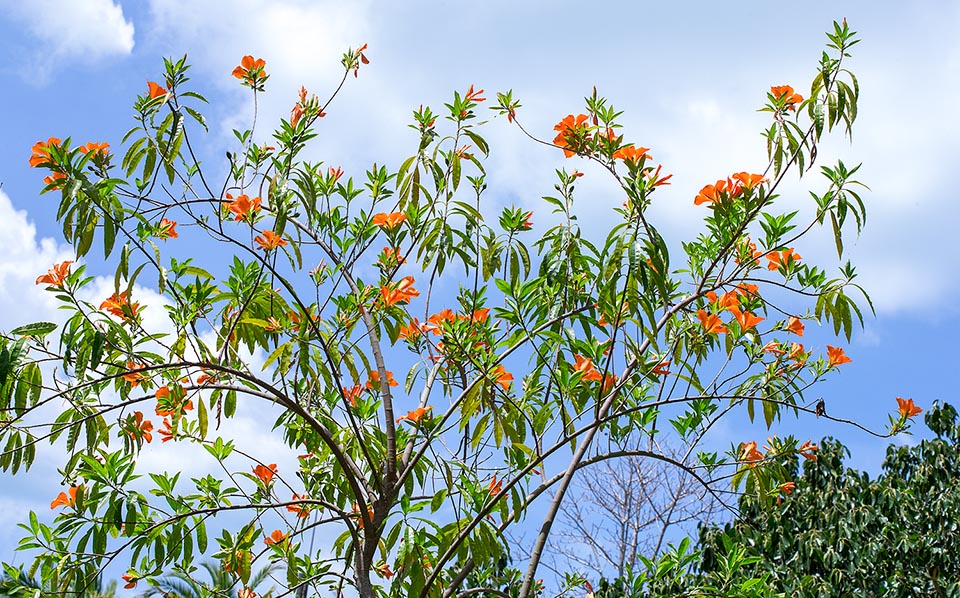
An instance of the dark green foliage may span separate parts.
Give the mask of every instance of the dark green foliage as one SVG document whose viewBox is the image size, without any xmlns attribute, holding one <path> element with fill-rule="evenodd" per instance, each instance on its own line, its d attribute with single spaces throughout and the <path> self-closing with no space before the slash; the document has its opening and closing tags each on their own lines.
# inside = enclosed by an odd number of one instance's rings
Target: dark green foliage
<svg viewBox="0 0 960 598">
<path fill-rule="evenodd" d="M 804 463 L 802 477 L 797 477 L 796 490 L 777 507 L 763 512 L 751 496 L 741 498 L 741 517 L 723 527 L 706 527 L 701 530 L 701 575 L 715 575 L 729 551 L 737 546 L 759 560 L 744 566 L 741 572 L 748 578 L 770 573 L 776 590 L 790 596 L 960 596 L 960 488 L 960 426 L 955 409 L 948 404 L 936 404 L 925 416 L 925 422 L 936 437 L 911 447 L 890 445 L 880 477 L 872 482 L 866 473 L 843 467 L 843 458 L 850 453 L 837 441 L 826 439 L 820 445 L 819 460 Z"/>
<path fill-rule="evenodd" d="M 51 591 L 49 587 L 45 586 L 37 579 L 27 574 L 24 570 L 11 567 L 6 567 L 0 578 L 0 598 L 53 598 L 65 595 Z M 117 587 L 117 581 L 111 581 L 105 587 L 102 581 L 102 577 L 97 577 L 92 585 L 66 594 L 64 598 L 114 598 Z"/>
</svg>

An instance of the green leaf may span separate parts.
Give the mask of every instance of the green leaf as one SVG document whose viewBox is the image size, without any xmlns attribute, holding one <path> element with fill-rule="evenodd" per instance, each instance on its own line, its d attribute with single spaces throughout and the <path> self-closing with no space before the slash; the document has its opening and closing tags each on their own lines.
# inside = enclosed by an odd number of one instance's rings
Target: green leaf
<svg viewBox="0 0 960 598">
<path fill-rule="evenodd" d="M 105 258 L 108 258 L 112 252 L 115 244 L 117 229 L 116 223 L 113 217 L 109 214 L 107 214 L 103 223 L 103 245 Z"/>
<path fill-rule="evenodd" d="M 834 234 L 836 248 L 838 253 L 838 258 L 842 257 L 843 248 L 842 235 L 841 229 L 836 217 L 835 213 L 832 211 L 830 212 L 831 222 Z"/>
<path fill-rule="evenodd" d="M 50 322 L 38 322 L 18 327 L 10 332 L 11 335 L 20 336 L 31 336 L 41 338 L 47 335 L 57 329 L 58 325 Z"/>
<path fill-rule="evenodd" d="M 208 431 L 208 412 L 205 401 L 201 399 L 198 402 L 198 418 L 199 432 L 201 439 L 205 439 Z"/>
<path fill-rule="evenodd" d="M 446 498 L 447 494 L 446 488 L 441 488 L 434 496 L 431 502 L 431 512 L 437 512 L 442 506 Z"/>
<path fill-rule="evenodd" d="M 778 405 L 774 402 L 770 400 L 763 400 L 763 410 L 765 423 L 769 431 L 778 414 Z"/>
<path fill-rule="evenodd" d="M 207 550 L 207 538 L 205 526 L 202 519 L 199 519 L 196 526 L 197 542 L 197 546 L 198 552 L 203 553 Z"/>
<path fill-rule="evenodd" d="M 458 189 L 460 183 L 461 177 L 461 160 L 458 154 L 454 150 L 452 160 L 452 188 L 454 192 Z"/>
<path fill-rule="evenodd" d="M 235 414 L 237 401 L 237 395 L 236 391 L 231 389 L 232 390 L 227 391 L 226 396 L 224 402 L 224 407 L 223 412 L 225 417 L 230 418 Z"/>
</svg>

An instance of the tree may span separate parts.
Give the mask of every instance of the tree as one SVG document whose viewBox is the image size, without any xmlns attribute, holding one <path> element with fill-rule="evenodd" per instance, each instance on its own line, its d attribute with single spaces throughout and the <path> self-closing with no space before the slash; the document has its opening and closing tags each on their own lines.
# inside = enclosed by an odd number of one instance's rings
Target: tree
<svg viewBox="0 0 960 598">
<path fill-rule="evenodd" d="M 953 596 L 960 592 L 960 565 L 956 557 L 960 548 L 960 534 L 957 529 L 960 518 L 960 428 L 956 410 L 950 404 L 939 404 L 927 413 L 924 420 L 936 437 L 913 446 L 889 445 L 880 477 L 873 481 L 866 473 L 843 467 L 843 458 L 850 452 L 837 441 L 823 440 L 817 461 L 806 461 L 794 491 L 775 509 L 763 511 L 747 496 L 740 501 L 740 517 L 722 527 L 704 526 L 699 544 L 704 555 L 698 569 L 706 576 L 715 573 L 730 550 L 741 550 L 756 560 L 742 570 L 745 578 L 758 573 L 768 574 L 776 589 L 790 596 L 853 595 L 900 596 Z M 795 460 L 789 467 L 797 469 Z"/>
<path fill-rule="evenodd" d="M 609 460 L 581 472 L 573 486 L 573 498 L 562 505 L 557 529 L 550 539 L 551 552 L 557 555 L 551 568 L 560 572 L 574 568 L 589 578 L 597 578 L 605 575 L 624 576 L 628 569 L 635 570 L 640 566 L 639 555 L 655 560 L 663 554 L 671 537 L 668 532 L 679 530 L 683 535 L 694 535 L 697 527 L 708 519 L 718 506 L 707 488 L 683 470 L 671 464 L 638 456 L 629 456 L 621 459 Z M 667 445 L 659 449 L 674 461 L 682 461 L 685 456 Z"/>
<path fill-rule="evenodd" d="M 777 205 L 779 185 L 790 171 L 803 175 L 816 157 L 820 136 L 838 127 L 850 134 L 860 91 L 845 62 L 856 39 L 846 24 L 836 23 L 806 100 L 789 86 L 773 86 L 767 94 L 769 166 L 761 173 L 740 172 L 705 186 L 693 201 L 705 213 L 703 233 L 685 243 L 679 259 L 646 211 L 671 176 L 620 129 L 619 111 L 595 91 L 585 99 L 585 113 L 560 119 L 546 150 L 580 158 L 589 176 L 610 176 L 625 200 L 605 238 L 587 239 L 578 226 L 575 194 L 582 171 L 559 169 L 555 195 L 543 199 L 552 213 L 536 234 L 531 211 L 510 205 L 491 217 L 483 158 L 490 152 L 479 115 L 485 92 L 473 87 L 455 94 L 441 115 L 424 106 L 413 112 L 416 152 L 394 169 L 376 164 L 355 180 L 337 168 L 310 161 L 303 154 L 347 81 L 368 63 L 366 44 L 343 55 L 344 77 L 326 102 L 304 89 L 268 144 L 252 129 L 239 131 L 221 182 L 195 152 L 205 99 L 189 85 L 187 58 L 166 61 L 163 84 L 152 82 L 134 104 L 136 124 L 125 137 L 122 158 L 105 143 L 52 139 L 36 143 L 30 165 L 49 172 L 43 191 L 60 195 L 58 218 L 81 263 L 62 262 L 38 278 L 67 310 L 65 323 L 30 323 L 5 334 L 0 352 L 1 467 L 14 472 L 30 466 L 43 440 L 65 450 L 62 473 L 67 488 L 53 501 L 53 524 L 31 513 L 21 548 L 40 551 L 34 564 L 44 581 L 63 592 L 83 590 L 112 559 L 124 558 L 126 588 L 176 567 L 189 572 L 195 559 L 211 551 L 247 598 L 254 561 L 280 563 L 290 592 L 352 589 L 363 598 L 386 594 L 424 597 L 473 592 L 529 598 L 539 588 L 538 571 L 554 520 L 578 471 L 610 459 L 634 455 L 673 463 L 712 489 L 733 469 L 735 482 L 769 506 L 785 480 L 785 471 L 748 443 L 722 455 L 697 449 L 713 423 L 735 409 L 760 410 L 769 425 L 785 411 L 810 413 L 803 391 L 849 360 L 839 346 L 816 352 L 794 342 L 807 319 L 828 322 L 848 337 L 860 310 L 853 298 L 855 269 L 847 262 L 834 279 L 795 249 L 808 230 L 826 222 L 833 229 L 840 257 L 851 222 L 859 232 L 865 214 L 853 166 L 821 167 L 828 183 L 807 223 Z M 219 428 L 241 411 L 275 416 L 274 427 L 300 465 L 279 467 Z M 178 472 L 138 471 L 137 456 L 156 437 L 212 457 L 219 473 L 183 480 Z M 513 568 L 504 531 L 520 523 L 538 498 L 544 513 L 520 571 Z M 666 427 L 697 468 L 657 451 L 629 448 L 634 437 L 659 433 Z M 265 60 L 246 55 L 232 73 L 257 99 L 269 81 Z M 143 281 L 148 275 L 165 302 L 166 329 L 146 324 Z M 114 275 L 111 295 L 85 300 L 91 286 L 95 246 Z M 520 123 L 520 103 L 507 91 L 498 95 L 492 112 L 537 141 Z M 791 438 L 776 441 L 777 455 L 812 450 Z M 319 529 L 325 545 L 307 549 L 301 539 Z M 456 295 L 440 291 L 441 283 L 459 282 Z M 244 519 L 226 526 L 217 515 Z"/>
</svg>

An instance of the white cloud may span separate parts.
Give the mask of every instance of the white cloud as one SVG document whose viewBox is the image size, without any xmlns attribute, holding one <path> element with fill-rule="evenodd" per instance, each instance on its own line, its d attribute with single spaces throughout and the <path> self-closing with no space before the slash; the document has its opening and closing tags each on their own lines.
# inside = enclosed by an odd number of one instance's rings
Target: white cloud
<svg viewBox="0 0 960 598">
<path fill-rule="evenodd" d="M 237 104 L 234 115 L 225 118 L 224 130 L 248 127 L 252 112 L 248 92 L 229 74 L 245 54 L 266 59 L 268 76 L 267 93 L 260 95 L 258 107 L 262 131 L 268 131 L 280 117 L 288 117 L 301 85 L 325 99 L 336 86 L 342 73 L 340 58 L 349 46 L 355 48 L 367 41 L 370 31 L 366 2 L 339 2 L 244 0 L 195 3 L 185 0 L 150 0 L 151 29 L 148 33 L 150 42 L 166 53 L 178 55 L 186 52 L 191 63 L 230 93 Z"/>
<path fill-rule="evenodd" d="M 34 63 L 26 69 L 33 76 L 40 74 L 41 78 L 56 65 L 66 60 L 84 62 L 95 61 L 111 56 L 124 56 L 130 54 L 134 46 L 134 27 L 132 22 L 125 17 L 121 6 L 113 0 L 32 0 L 28 1 L 12 0 L 0 0 L 0 9 L 9 15 L 40 43 L 33 57 Z"/>
<path fill-rule="evenodd" d="M 265 57 L 271 77 L 266 94 L 260 96 L 258 139 L 265 140 L 275 119 L 287 116 L 300 84 L 322 95 L 340 80 L 339 56 L 348 47 L 370 41 L 372 64 L 364 68 L 358 81 L 351 80 L 319 129 L 308 156 L 343 166 L 355 177 L 374 160 L 392 165 L 414 149 L 412 133 L 405 127 L 411 109 L 421 102 L 437 107 L 452 91 L 473 82 L 486 89 L 491 104 L 496 90 L 513 87 L 524 104 L 519 114 L 530 131 L 549 141 L 552 124 L 565 113 L 578 111 L 576 97 L 596 81 L 617 107 L 626 109 L 623 119 L 628 140 L 647 147 L 674 177 L 672 186 L 659 189 L 649 215 L 667 236 L 689 238 L 699 230 L 703 210 L 693 208 L 691 199 L 702 186 L 738 170 L 758 171 L 765 165 L 765 144 L 759 133 L 768 122 L 768 115 L 755 112 L 769 83 L 790 83 L 802 91 L 816 56 L 816 37 L 804 32 L 804 51 L 786 42 L 781 52 L 756 57 L 749 67 L 703 83 L 705 73 L 743 57 L 723 46 L 693 62 L 691 54 L 680 53 L 658 65 L 658 73 L 684 72 L 684 76 L 660 76 L 656 88 L 645 77 L 623 77 L 618 63 L 597 61 L 597 55 L 620 50 L 607 36 L 587 37 L 574 50 L 546 35 L 564 18 L 556 14 L 538 18 L 534 29 L 519 37 L 508 27 L 492 27 L 502 9 L 495 5 L 477 9 L 470 19 L 443 13 L 430 15 L 438 35 L 429 44 L 412 32 L 418 8 L 375 8 L 367 1 L 356 3 L 251 0 L 206 2 L 198 6 L 185 0 L 151 0 L 151 40 L 173 53 L 188 51 L 196 66 L 228 90 L 234 103 L 221 120 L 221 142 L 232 140 L 229 129 L 248 127 L 252 113 L 250 99 L 228 74 L 244 53 Z M 859 177 L 874 189 L 864 194 L 870 216 L 863 238 L 847 243 L 879 311 L 919 311 L 946 300 L 960 278 L 921 266 L 920 245 L 897 244 L 890 239 L 927 238 L 929 255 L 949 251 L 953 207 L 949 156 L 956 154 L 956 119 L 945 117 L 959 88 L 957 47 L 932 52 L 933 35 L 914 48 L 858 46 L 851 68 L 860 75 L 862 98 L 853 146 L 836 132 L 821 145 L 817 166 L 832 164 L 839 155 L 847 164 L 865 163 Z M 589 175 L 577 185 L 583 226 L 591 233 L 609 223 L 620 196 L 582 161 L 559 159 L 557 153 L 528 141 L 506 123 L 496 122 L 482 129 L 492 146 L 485 207 L 513 203 L 536 210 L 536 219 L 543 222 L 541 195 L 552 193 L 554 167 L 579 168 Z M 824 189 L 826 184 L 815 167 L 799 184 L 791 173 L 780 188 L 782 209 L 813 209 L 806 189 Z M 808 238 L 804 249 L 811 259 L 831 260 L 832 242 L 827 234 Z M 488 44 L 482 61 L 474 55 L 471 35 L 482 30 Z M 914 80 L 937 80 L 937 94 L 918 96 Z M 861 15 L 867 40 L 884 35 L 873 21 Z M 677 47 L 676 37 L 648 39 L 650 47 Z M 923 11 L 905 10 L 901 18 L 915 25 Z M 936 26 L 946 29 L 957 20 L 953 11 Z M 429 47 L 455 49 L 436 52 Z"/>
<path fill-rule="evenodd" d="M 0 254 L 3 258 L 0 262 L 0 330 L 7 330 L 25 323 L 25 318 L 41 319 L 41 314 L 55 315 L 57 301 L 52 293 L 46 292 L 44 288 L 35 284 L 36 277 L 45 273 L 55 263 L 72 257 L 73 251 L 50 238 L 36 239 L 36 227 L 28 220 L 26 212 L 15 210 L 9 197 L 0 189 Z"/>
</svg>

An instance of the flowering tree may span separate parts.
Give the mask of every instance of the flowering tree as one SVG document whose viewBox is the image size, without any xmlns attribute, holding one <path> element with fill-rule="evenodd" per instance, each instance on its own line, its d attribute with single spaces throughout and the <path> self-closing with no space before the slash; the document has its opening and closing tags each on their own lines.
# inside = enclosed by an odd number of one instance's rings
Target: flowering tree
<svg viewBox="0 0 960 598">
<path fill-rule="evenodd" d="M 108 562 L 123 558 L 128 589 L 172 570 L 190 576 L 200 554 L 211 554 L 234 578 L 239 597 L 251 598 L 251 569 L 257 561 L 279 565 L 277 581 L 289 593 L 350 588 L 360 596 L 535 595 L 541 586 L 537 571 L 556 514 L 577 471 L 608 459 L 631 455 L 668 461 L 711 489 L 732 479 L 767 505 L 790 484 L 777 458 L 799 452 L 811 457 L 816 447 L 778 438 L 765 455 L 751 442 L 722 455 L 697 449 L 712 424 L 735 409 L 759 410 L 769 425 L 785 410 L 810 413 L 803 391 L 849 360 L 841 347 L 813 351 L 796 342 L 808 320 L 826 321 L 848 337 L 860 311 L 849 295 L 855 270 L 847 263 L 835 278 L 799 255 L 797 245 L 814 225 L 830 223 L 840 252 L 850 215 L 858 232 L 866 214 L 850 167 L 822 167 L 830 186 L 815 198 L 815 217 L 805 224 L 776 209 L 777 189 L 788 172 L 810 169 L 822 134 L 840 125 L 849 133 L 857 113 L 858 83 L 844 65 L 855 36 L 845 23 L 835 25 L 807 99 L 788 86 L 773 86 L 767 96 L 769 165 L 761 173 L 739 172 L 704 187 L 692 201 L 703 209 L 704 229 L 678 260 L 646 211 L 671 176 L 618 126 L 619 112 L 594 90 L 582 114 L 561 118 L 552 143 L 593 175 L 613 177 L 624 193 L 615 224 L 605 237 L 591 242 L 577 228 L 574 197 L 581 171 L 559 169 L 555 195 L 544 199 L 556 223 L 533 235 L 533 212 L 509 206 L 490 222 L 483 213 L 488 148 L 478 118 L 485 92 L 473 88 L 455 94 L 441 115 L 424 106 L 414 112 L 417 151 L 394 170 L 377 164 L 358 178 L 301 157 L 349 76 L 368 63 L 365 45 L 343 55 L 344 79 L 326 102 L 302 89 L 288 120 L 281 121 L 268 146 L 252 130 L 236 131 L 238 144 L 218 185 L 196 157 L 190 140 L 204 127 L 201 95 L 188 86 L 186 59 L 166 62 L 163 83 L 152 82 L 135 103 L 136 123 L 125 137 L 122 157 L 106 145 L 51 138 L 34 146 L 29 165 L 48 171 L 44 191 L 60 193 L 59 219 L 79 261 L 97 245 L 115 269 L 113 294 L 91 302 L 82 298 L 93 278 L 76 261 L 57 264 L 38 278 L 70 314 L 64 324 L 31 323 L 4 335 L 0 363 L 3 469 L 29 468 L 44 440 L 63 450 L 65 490 L 51 503 L 57 518 L 49 525 L 31 513 L 22 549 L 39 549 L 34 571 L 63 593 L 84 588 Z M 220 432 L 220 424 L 243 409 L 277 414 L 273 429 L 297 457 L 298 468 L 279 468 Z M 137 456 L 151 441 L 192 444 L 217 461 L 223 473 L 186 480 L 176 473 L 151 470 L 139 481 Z M 521 571 L 502 566 L 510 548 L 503 536 L 539 499 L 544 515 Z M 140 282 L 148 274 L 165 301 L 169 330 L 146 329 Z M 628 444 L 639 435 L 654 437 L 665 419 L 686 451 L 680 460 Z M 232 74 L 258 98 L 269 80 L 265 61 L 246 56 Z M 498 94 L 493 111 L 542 144 L 520 124 L 520 105 L 509 92 Z M 232 260 L 176 258 L 173 249 L 188 237 L 210 257 L 229 249 Z M 457 295 L 437 291 L 440 280 L 459 279 Z M 213 516 L 230 513 L 244 521 L 225 529 Z M 328 540 L 309 548 L 303 538 L 319 528 Z M 263 355 L 263 366 L 251 366 L 250 354 Z"/>
</svg>

